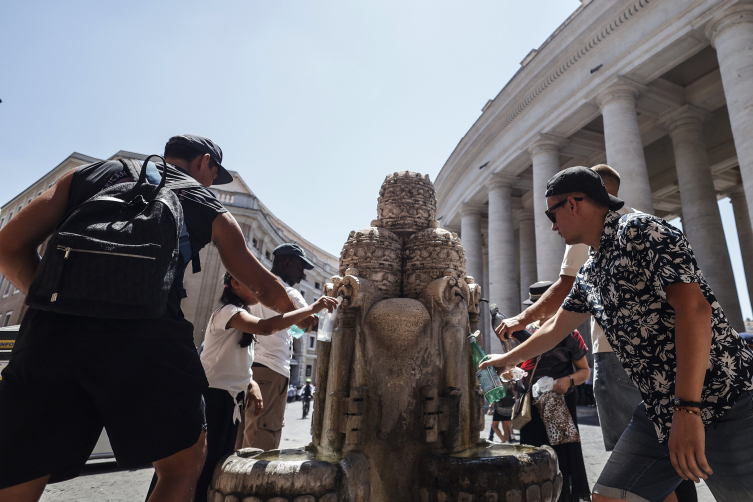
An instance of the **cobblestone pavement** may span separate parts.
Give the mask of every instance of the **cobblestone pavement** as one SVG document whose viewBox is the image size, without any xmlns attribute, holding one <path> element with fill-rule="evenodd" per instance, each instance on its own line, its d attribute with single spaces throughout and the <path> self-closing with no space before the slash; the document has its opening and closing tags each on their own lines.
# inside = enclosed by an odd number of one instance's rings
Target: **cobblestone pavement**
<svg viewBox="0 0 753 502">
<path fill-rule="evenodd" d="M 47 502 L 135 502 L 144 500 L 153 472 L 151 466 L 133 470 L 120 470 L 113 461 L 98 461 L 87 465 L 81 476 L 69 481 L 48 486 L 41 500 Z M 602 436 L 594 409 L 583 408 L 579 410 L 580 429 L 585 462 L 589 482 L 592 487 L 608 458 L 608 453 L 604 451 Z M 281 448 L 294 448 L 310 443 L 310 417 L 305 420 L 301 418 L 302 404 L 299 402 L 288 405 L 285 416 L 285 427 L 282 435 Z M 714 502 L 714 498 L 706 486 L 702 484 L 698 488 L 699 502 Z M 487 416 L 487 434 L 491 426 L 491 417 Z"/>
</svg>

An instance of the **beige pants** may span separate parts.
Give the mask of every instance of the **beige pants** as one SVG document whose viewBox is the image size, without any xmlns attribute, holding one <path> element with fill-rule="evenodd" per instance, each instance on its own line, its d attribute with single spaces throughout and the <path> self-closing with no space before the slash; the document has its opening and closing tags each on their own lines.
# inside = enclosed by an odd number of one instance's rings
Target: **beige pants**
<svg viewBox="0 0 753 502">
<path fill-rule="evenodd" d="M 286 404 L 289 379 L 270 369 L 256 366 L 253 370 L 253 378 L 260 387 L 263 401 L 263 411 L 259 417 L 254 417 L 256 405 L 254 405 L 245 410 L 242 422 L 239 427 L 236 448 L 254 447 L 268 451 L 279 447 L 281 436 L 281 430 L 284 425 L 284 415 Z"/>
</svg>

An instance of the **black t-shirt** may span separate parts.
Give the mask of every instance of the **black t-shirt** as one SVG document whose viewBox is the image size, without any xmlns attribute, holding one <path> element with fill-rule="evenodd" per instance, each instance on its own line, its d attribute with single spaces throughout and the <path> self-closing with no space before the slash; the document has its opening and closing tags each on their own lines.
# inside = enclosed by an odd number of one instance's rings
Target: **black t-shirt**
<svg viewBox="0 0 753 502">
<path fill-rule="evenodd" d="M 520 365 L 523 370 L 527 371 L 529 375 L 522 380 L 523 386 L 528 390 L 529 383 L 534 384 L 540 379 L 546 376 L 556 379 L 569 375 L 573 373 L 573 361 L 578 360 L 585 356 L 589 350 L 577 329 L 570 334 L 551 350 L 546 352 L 540 356 L 541 359 L 536 368 L 536 358 L 531 359 L 524 362 Z M 533 382 L 530 382 L 530 377 L 533 372 Z"/>
<path fill-rule="evenodd" d="M 184 318 L 180 305 L 183 291 L 182 279 L 187 263 L 180 257 L 175 279 L 169 293 L 166 311 L 159 319 L 105 319 L 68 315 L 29 308 L 24 317 L 14 351 L 38 342 L 43 342 L 46 336 L 127 336 L 131 338 L 193 338 L 193 325 Z M 174 190 L 182 206 L 191 245 L 191 251 L 194 256 L 211 241 L 213 223 L 215 218 L 226 210 L 211 191 L 202 186 Z M 82 166 L 76 170 L 71 183 L 67 211 L 71 210 L 100 191 L 119 183 L 134 181 L 118 160 Z M 188 177 L 186 172 L 168 164 L 168 182 Z"/>
</svg>

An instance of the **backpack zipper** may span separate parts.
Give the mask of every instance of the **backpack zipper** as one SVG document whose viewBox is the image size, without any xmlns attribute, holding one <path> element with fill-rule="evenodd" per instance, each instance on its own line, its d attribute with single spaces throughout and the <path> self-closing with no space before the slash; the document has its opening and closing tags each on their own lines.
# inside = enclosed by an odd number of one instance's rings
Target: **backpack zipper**
<svg viewBox="0 0 753 502">
<path fill-rule="evenodd" d="M 80 249 L 57 245 L 57 249 L 65 252 L 63 259 L 66 260 L 69 258 L 71 251 L 76 252 L 117 256 L 145 259 L 156 260 L 156 258 L 142 255 L 123 253 Z M 51 295 L 50 302 L 56 302 L 58 295 L 57 291 Z M 55 289 L 58 290 L 60 278 L 62 276 L 62 264 Z"/>
</svg>

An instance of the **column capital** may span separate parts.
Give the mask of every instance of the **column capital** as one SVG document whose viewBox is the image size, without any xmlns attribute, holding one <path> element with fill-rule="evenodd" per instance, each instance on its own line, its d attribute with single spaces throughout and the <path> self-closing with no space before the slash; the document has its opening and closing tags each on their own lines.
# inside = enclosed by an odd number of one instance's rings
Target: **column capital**
<svg viewBox="0 0 753 502">
<path fill-rule="evenodd" d="M 753 23 L 753 4 L 749 2 L 742 2 L 724 10 L 716 15 L 706 24 L 705 33 L 714 48 L 717 36 L 730 27 L 740 24 Z"/>
<path fill-rule="evenodd" d="M 528 221 L 534 221 L 534 212 L 532 207 L 528 207 L 530 208 L 525 208 L 516 210 L 513 214 L 515 225 L 518 226 L 523 222 Z"/>
<path fill-rule="evenodd" d="M 529 153 L 532 157 L 541 152 L 547 151 L 559 153 L 560 149 L 569 144 L 569 141 L 561 137 L 544 133 L 540 133 L 536 139 L 528 149 Z"/>
<path fill-rule="evenodd" d="M 747 198 L 745 196 L 744 185 L 740 184 L 727 191 L 726 194 L 731 200 Z"/>
<path fill-rule="evenodd" d="M 610 102 L 617 100 L 628 101 L 635 103 L 640 93 L 645 92 L 648 88 L 623 76 L 619 76 L 610 83 L 602 90 L 597 94 L 596 101 L 599 107 L 603 109 L 604 106 Z"/>
<path fill-rule="evenodd" d="M 671 109 L 661 114 L 656 123 L 657 126 L 668 131 L 671 135 L 679 128 L 687 126 L 701 128 L 703 123 L 711 118 L 711 114 L 694 106 L 686 104 L 682 107 Z"/>
<path fill-rule="evenodd" d="M 518 177 L 506 174 L 500 173 L 494 173 L 489 179 L 486 184 L 488 192 L 492 192 L 501 189 L 507 188 L 511 188 L 519 179 Z"/>
<path fill-rule="evenodd" d="M 460 212 L 461 218 L 467 216 L 476 216 L 480 219 L 483 212 L 486 212 L 487 209 L 485 205 L 481 204 L 471 203 L 463 203 L 461 207 Z"/>
</svg>

